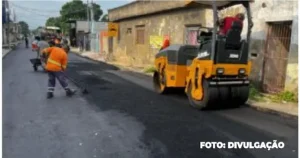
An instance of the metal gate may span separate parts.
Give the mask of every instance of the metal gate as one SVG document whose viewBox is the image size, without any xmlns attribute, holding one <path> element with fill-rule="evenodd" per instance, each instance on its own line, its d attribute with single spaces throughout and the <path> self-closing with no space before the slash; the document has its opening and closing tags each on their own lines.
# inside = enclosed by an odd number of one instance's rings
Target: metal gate
<svg viewBox="0 0 300 158">
<path fill-rule="evenodd" d="M 287 64 L 288 60 L 288 56 L 291 39 L 291 22 L 282 22 L 278 23 L 269 23 L 268 29 L 268 33 L 265 46 L 265 50 L 263 66 L 263 90 L 268 93 L 276 93 L 280 92 L 284 90 L 285 84 Z"/>
</svg>

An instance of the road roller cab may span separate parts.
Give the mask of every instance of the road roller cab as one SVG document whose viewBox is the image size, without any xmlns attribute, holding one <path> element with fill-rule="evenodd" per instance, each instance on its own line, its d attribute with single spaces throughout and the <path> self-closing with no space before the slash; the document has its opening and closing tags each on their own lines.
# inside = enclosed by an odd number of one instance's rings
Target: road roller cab
<svg viewBox="0 0 300 158">
<path fill-rule="evenodd" d="M 249 60 L 249 48 L 251 29 L 253 25 L 251 17 L 251 13 L 249 5 L 249 1 L 238 1 L 195 1 L 195 3 L 200 3 L 213 9 L 213 15 L 214 19 L 213 28 L 200 27 L 202 30 L 197 38 L 200 46 L 192 46 L 184 45 L 170 46 L 156 55 L 155 65 L 157 70 L 154 74 L 154 85 L 157 92 L 162 93 L 166 92 L 171 88 L 180 88 L 184 87 L 190 102 L 190 105 L 199 109 L 204 109 L 207 107 L 223 105 L 230 106 L 238 106 L 243 104 L 248 100 L 249 90 L 249 78 L 251 67 L 251 63 Z M 241 4 L 246 9 L 248 24 L 246 39 L 241 39 L 242 26 L 236 22 L 232 22 L 231 27 L 225 35 L 219 35 L 217 31 L 218 27 L 218 11 L 219 11 L 237 4 Z"/>
</svg>

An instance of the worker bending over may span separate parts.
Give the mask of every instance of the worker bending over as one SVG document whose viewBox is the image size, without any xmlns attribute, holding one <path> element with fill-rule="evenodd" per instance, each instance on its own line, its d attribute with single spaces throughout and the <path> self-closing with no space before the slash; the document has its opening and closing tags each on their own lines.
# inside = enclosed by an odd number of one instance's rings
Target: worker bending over
<svg viewBox="0 0 300 158">
<path fill-rule="evenodd" d="M 234 17 L 225 17 L 225 18 L 220 20 L 219 24 L 220 26 L 219 34 L 223 36 L 227 36 L 226 35 L 229 29 L 231 29 L 233 21 L 234 23 L 235 21 L 240 23 L 242 28 L 243 28 L 243 22 L 245 17 L 243 13 L 239 13 Z"/>
<path fill-rule="evenodd" d="M 75 94 L 76 91 L 75 90 L 71 90 L 68 86 L 64 72 L 67 66 L 67 62 L 68 58 L 67 54 L 69 51 L 68 47 L 64 46 L 61 48 L 54 46 L 53 46 L 43 50 L 42 53 L 49 57 L 48 58 L 46 65 L 46 71 L 47 69 L 49 79 L 48 80 L 48 87 L 47 98 L 49 99 L 53 97 L 53 94 L 55 87 L 56 80 L 57 78 L 61 85 L 65 90 L 67 96 L 71 96 Z M 53 43 L 49 45 L 54 45 L 54 43 Z"/>
<path fill-rule="evenodd" d="M 32 51 L 38 51 L 38 46 L 37 45 L 40 40 L 40 37 L 36 36 L 34 41 L 32 43 Z"/>
<path fill-rule="evenodd" d="M 42 66 L 45 70 L 46 58 L 45 58 L 40 54 L 42 54 L 42 50 L 44 50 L 44 49 L 49 47 L 48 41 L 47 43 L 45 37 L 46 36 L 41 36 L 41 40 L 39 41 L 37 45 L 38 47 L 38 58 L 40 58 L 42 62 Z"/>
<path fill-rule="evenodd" d="M 37 47 L 39 55 L 40 56 L 41 55 L 41 51 L 44 50 L 44 49 L 49 47 L 49 44 L 46 40 L 44 36 L 41 36 L 41 40 L 39 42 L 38 40 Z"/>
</svg>

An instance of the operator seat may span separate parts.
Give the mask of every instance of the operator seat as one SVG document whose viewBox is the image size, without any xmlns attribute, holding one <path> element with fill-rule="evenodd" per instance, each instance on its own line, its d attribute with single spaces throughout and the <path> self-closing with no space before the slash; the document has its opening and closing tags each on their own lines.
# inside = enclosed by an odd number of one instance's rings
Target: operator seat
<svg viewBox="0 0 300 158">
<path fill-rule="evenodd" d="M 231 29 L 229 29 L 226 35 L 225 49 L 232 49 L 236 50 L 240 49 L 241 45 L 241 38 L 242 26 L 239 21 L 234 21 L 232 24 L 232 25 Z"/>
<path fill-rule="evenodd" d="M 212 40 L 212 37 L 213 33 L 209 31 L 210 32 L 206 32 L 205 31 L 201 32 L 198 38 L 198 41 L 200 45 L 200 48 L 201 50 L 202 46 Z"/>
<path fill-rule="evenodd" d="M 200 34 L 200 38 L 201 37 L 203 41 L 211 40 L 212 36 L 212 32 L 201 32 Z"/>
</svg>

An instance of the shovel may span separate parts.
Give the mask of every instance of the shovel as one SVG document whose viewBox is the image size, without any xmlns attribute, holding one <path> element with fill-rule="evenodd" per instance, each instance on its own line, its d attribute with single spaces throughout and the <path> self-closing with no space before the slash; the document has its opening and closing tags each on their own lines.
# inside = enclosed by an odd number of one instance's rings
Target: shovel
<svg viewBox="0 0 300 158">
<path fill-rule="evenodd" d="M 88 94 L 89 93 L 86 87 L 82 86 L 81 84 L 70 77 L 67 76 L 65 72 L 64 71 L 64 76 L 78 87 L 80 88 L 78 89 L 81 89 L 82 94 Z"/>
</svg>

